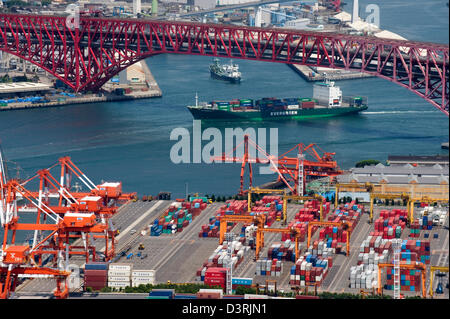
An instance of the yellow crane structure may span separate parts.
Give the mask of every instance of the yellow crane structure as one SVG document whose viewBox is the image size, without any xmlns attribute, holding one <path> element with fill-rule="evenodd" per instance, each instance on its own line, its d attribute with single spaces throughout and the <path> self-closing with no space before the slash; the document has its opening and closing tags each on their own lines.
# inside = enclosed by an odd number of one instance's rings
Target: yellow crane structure
<svg viewBox="0 0 450 319">
<path fill-rule="evenodd" d="M 437 271 L 449 273 L 449 267 L 433 266 L 431 266 L 430 269 L 430 281 L 429 294 L 432 299 L 433 297 L 433 286 L 434 272 Z"/>
<path fill-rule="evenodd" d="M 407 200 L 407 209 L 408 213 L 410 211 L 409 209 L 410 203 L 409 201 L 410 197 L 409 195 L 405 193 L 397 194 L 388 194 L 370 192 L 370 215 L 369 219 L 371 224 L 373 221 L 374 200 L 377 199 L 393 199 L 391 200 L 398 199 Z M 410 220 L 410 223 L 412 223 L 412 220 Z"/>
<path fill-rule="evenodd" d="M 418 202 L 425 203 L 435 203 L 439 202 L 443 203 L 447 203 L 449 202 L 449 198 L 441 198 L 435 197 L 424 196 L 420 197 L 412 197 L 408 199 L 408 214 L 410 222 L 411 224 L 414 220 L 414 203 Z"/>
<path fill-rule="evenodd" d="M 307 246 L 309 247 L 310 246 L 311 238 L 311 230 L 313 226 L 325 227 L 330 226 L 342 227 L 344 228 L 342 229 L 347 231 L 347 237 L 346 246 L 347 258 L 350 254 L 350 245 L 351 229 L 351 225 L 347 222 L 346 221 L 342 222 L 320 221 L 312 221 L 308 222 Z"/>
<path fill-rule="evenodd" d="M 335 196 L 335 207 L 339 206 L 338 205 L 339 193 L 343 188 L 346 189 L 350 189 L 353 191 L 357 189 L 358 190 L 369 192 L 369 193 L 373 191 L 373 184 L 366 182 L 368 183 L 336 183 L 335 187 L 336 191 Z"/>
<path fill-rule="evenodd" d="M 265 232 L 270 233 L 281 233 L 290 234 L 295 240 L 295 255 L 297 259 L 299 256 L 299 240 L 300 234 L 296 228 L 263 228 L 263 227 L 257 229 L 256 244 L 256 249 L 255 258 L 257 259 L 261 250 L 262 247 L 264 247 L 264 234 Z"/>
<path fill-rule="evenodd" d="M 320 220 L 322 220 L 323 210 L 323 203 L 324 197 L 318 194 L 311 196 L 287 195 L 286 190 L 274 189 L 261 189 L 257 187 L 251 187 L 248 191 L 248 212 L 251 212 L 252 208 L 252 194 L 281 194 L 283 198 L 283 223 L 286 224 L 287 220 L 287 200 L 312 200 L 316 199 L 321 201 L 320 210 Z"/>
<path fill-rule="evenodd" d="M 263 215 L 257 215 L 253 216 L 247 215 L 225 215 L 220 217 L 219 241 L 220 244 L 222 244 L 224 240 L 226 231 L 227 222 L 246 223 L 252 223 L 259 228 L 262 228 L 265 222 L 265 216 Z M 257 235 L 256 241 L 258 241 L 258 232 Z"/>
<path fill-rule="evenodd" d="M 316 199 L 320 201 L 320 219 L 318 220 L 322 221 L 323 219 L 323 205 L 324 197 L 318 194 L 316 194 L 312 196 L 308 196 L 288 195 L 284 195 L 283 198 L 283 220 L 284 224 L 286 223 L 287 219 L 287 201 L 290 200 L 297 200 L 295 201 L 302 200 L 312 200 Z"/>
<path fill-rule="evenodd" d="M 402 264 L 402 263 L 399 265 L 400 269 L 411 269 L 420 270 L 421 272 L 422 297 L 426 299 L 426 289 L 425 285 L 426 281 L 426 266 L 422 263 L 417 262 L 414 264 Z M 394 264 L 388 263 L 382 263 L 378 264 L 378 284 L 377 291 L 379 295 L 381 295 L 383 290 L 381 282 L 381 272 L 383 268 L 391 267 L 394 268 Z"/>
</svg>

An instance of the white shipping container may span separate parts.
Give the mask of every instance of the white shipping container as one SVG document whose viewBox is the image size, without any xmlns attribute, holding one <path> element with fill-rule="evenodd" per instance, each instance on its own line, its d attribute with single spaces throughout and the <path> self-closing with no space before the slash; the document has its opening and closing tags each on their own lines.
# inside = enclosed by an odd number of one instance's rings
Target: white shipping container
<svg viewBox="0 0 450 319">
<path fill-rule="evenodd" d="M 146 278 L 142 277 L 132 277 L 131 282 L 133 283 L 150 284 L 154 284 L 155 282 L 155 278 L 153 277 Z"/>
<path fill-rule="evenodd" d="M 128 287 L 130 286 L 130 282 L 108 282 L 108 287 L 117 288 L 123 288 Z"/>
<path fill-rule="evenodd" d="M 108 272 L 108 276 L 112 276 L 111 277 L 117 276 L 124 277 L 124 276 L 129 277 L 131 276 L 131 271 L 125 271 L 113 270 L 109 270 Z"/>
<path fill-rule="evenodd" d="M 118 263 L 111 263 L 109 266 L 109 270 L 120 271 L 131 271 L 132 267 L 132 264 Z"/>
<path fill-rule="evenodd" d="M 136 271 L 132 271 L 132 274 L 131 272 L 132 277 L 154 277 L 155 275 L 155 270 L 134 270 Z"/>
<path fill-rule="evenodd" d="M 130 277 L 113 276 L 108 276 L 108 282 L 130 282 Z"/>
</svg>

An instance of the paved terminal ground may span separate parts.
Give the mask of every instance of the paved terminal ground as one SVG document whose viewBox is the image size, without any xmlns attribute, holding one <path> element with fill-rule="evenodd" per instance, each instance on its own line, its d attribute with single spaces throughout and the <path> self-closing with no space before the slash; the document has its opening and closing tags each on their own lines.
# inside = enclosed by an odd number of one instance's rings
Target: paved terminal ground
<svg viewBox="0 0 450 319">
<path fill-rule="evenodd" d="M 156 283 L 164 283 L 169 280 L 174 283 L 196 282 L 196 272 L 213 252 L 219 244 L 218 238 L 199 238 L 198 234 L 201 229 L 201 225 L 208 223 L 210 217 L 215 216 L 217 210 L 224 203 L 215 203 L 211 204 L 185 228 L 180 232 L 173 234 L 163 234 L 157 237 L 149 235 L 149 225 L 164 212 L 173 201 L 158 201 L 146 202 L 138 201 L 128 203 L 120 208 L 119 213 L 112 218 L 113 223 L 120 231 L 116 251 L 119 256 L 122 251 L 126 251 L 126 255 L 119 258 L 114 262 L 132 263 L 134 269 L 152 269 L 156 271 L 155 279 Z M 349 282 L 350 267 L 357 265 L 357 258 L 361 244 L 374 229 L 374 224 L 368 224 L 369 215 L 364 213 L 352 234 L 351 239 L 351 253 L 348 258 L 345 253 L 333 256 L 333 265 L 318 291 L 360 293 L 359 289 L 349 289 Z M 244 260 L 233 273 L 234 277 L 254 278 L 254 283 L 265 284 L 266 279 L 276 280 L 278 289 L 285 291 L 291 291 L 289 284 L 290 267 L 295 263 L 284 261 L 281 277 L 255 276 L 256 266 L 254 249 L 244 255 Z M 448 216 L 444 227 L 435 227 L 430 231 L 421 230 L 420 240 L 424 240 L 424 234 L 428 232 L 432 250 L 431 265 L 448 266 L 449 262 L 449 246 Z M 55 286 L 54 279 L 32 279 L 19 286 L 16 294 L 21 297 L 50 293 Z M 265 233 L 265 245 L 261 252 L 259 257 L 267 257 L 267 251 L 273 243 L 281 241 L 281 234 L 273 233 Z M 297 204 L 289 204 L 286 218 L 290 221 L 302 206 Z M 101 294 L 96 295 L 88 294 L 76 294 L 75 298 L 106 298 Z M 83 266 L 85 261 L 83 257 L 75 256 L 71 258 L 71 263 Z M 380 210 L 397 208 L 377 206 L 374 212 L 374 220 L 378 218 Z M 402 238 L 407 240 L 410 231 L 406 228 L 402 233 Z M 445 295 L 435 295 L 435 298 L 448 298 L 448 289 L 444 289 Z M 232 230 L 237 234 L 243 225 L 239 224 Z M 283 227 L 279 221 L 270 226 L 274 228 Z M 96 242 L 96 247 L 100 249 L 104 246 L 104 242 Z M 306 242 L 300 244 L 302 254 L 306 248 Z M 138 247 L 142 242 L 144 250 L 139 251 Z M 141 258 L 135 255 L 139 252 L 146 258 Z M 392 295 L 392 291 L 385 290 L 384 293 Z M 439 236 L 437 240 L 432 237 L 435 233 Z M 312 240 L 318 239 L 317 231 Z M 434 284 L 434 290 L 438 281 L 435 277 Z M 125 258 L 132 252 L 134 257 Z M 143 230 L 147 231 L 145 235 L 140 234 Z M 82 289 L 72 289 L 74 293 Z M 413 295 L 418 294 L 413 292 L 406 295 Z M 427 287 L 430 285 L 428 277 Z"/>
</svg>

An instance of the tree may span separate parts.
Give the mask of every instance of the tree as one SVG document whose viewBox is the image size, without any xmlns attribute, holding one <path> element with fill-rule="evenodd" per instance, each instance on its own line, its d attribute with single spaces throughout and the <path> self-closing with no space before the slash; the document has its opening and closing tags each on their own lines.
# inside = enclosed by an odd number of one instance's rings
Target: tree
<svg viewBox="0 0 450 319">
<path fill-rule="evenodd" d="M 380 163 L 380 161 L 371 159 L 367 159 L 369 160 L 363 160 L 359 162 L 358 162 L 354 165 L 358 168 L 361 168 L 365 166 L 376 165 Z"/>
</svg>

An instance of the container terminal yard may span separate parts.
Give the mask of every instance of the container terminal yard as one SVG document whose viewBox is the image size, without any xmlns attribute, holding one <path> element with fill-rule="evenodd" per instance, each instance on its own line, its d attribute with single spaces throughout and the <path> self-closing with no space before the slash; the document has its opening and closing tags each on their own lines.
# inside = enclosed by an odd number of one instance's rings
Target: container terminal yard
<svg viewBox="0 0 450 319">
<path fill-rule="evenodd" d="M 362 161 L 347 170 L 338 165 L 339 143 L 324 143 L 325 151 L 313 142 L 292 144 L 289 151 L 279 156 L 267 153 L 246 133 L 242 141 L 243 156 L 234 155 L 235 149 L 211 156 L 212 160 L 241 166 L 240 179 L 235 178 L 237 192 L 227 198 L 199 192 L 176 198 L 170 188 L 146 196 L 130 189 L 127 178 L 113 179 L 85 169 L 86 161 L 74 161 L 71 156 L 56 156 L 55 161 L 38 168 L 33 163 L 31 176 L 13 175 L 8 160 L 9 148 L 0 149 L 0 208 L 2 244 L 0 250 L 0 299 L 345 299 L 449 299 L 449 156 L 389 156 L 385 164 L 379 161 Z M 142 5 L 139 0 L 132 5 L 118 2 L 93 4 L 81 2 L 86 10 L 81 12 L 82 29 L 66 33 L 63 2 L 27 10 L 8 5 L 0 14 L 1 63 L 0 110 L 6 111 L 53 106 L 142 99 L 162 96 L 162 92 L 144 59 L 163 54 L 199 55 L 285 63 L 308 82 L 330 80 L 370 81 L 375 77 L 386 79 L 415 93 L 437 111 L 448 116 L 448 90 L 442 89 L 448 87 L 448 45 L 426 42 L 414 42 L 360 19 L 357 0 L 353 2 L 353 15 L 341 11 L 341 1 L 321 0 L 313 5 L 242 1 L 218 1 L 219 8 L 190 2 L 186 5 L 154 1 Z M 252 148 L 268 162 L 277 179 L 264 184 L 254 185 L 253 174 L 263 161 L 250 152 Z M 16 57 L 23 59 L 23 71 L 16 67 Z M 49 47 L 54 53 L 37 57 Z M 18 39 L 28 44 L 27 51 L 18 44 Z M 335 103 L 327 96 L 327 108 Z M 51 24 L 54 35 L 46 31 Z M 211 185 L 220 181 L 210 177 Z M 228 23 L 227 29 L 217 23 Z"/>
<path fill-rule="evenodd" d="M 9 235 L 4 237 L 2 297 L 25 298 L 31 296 L 68 298 L 93 298 L 88 292 L 109 287 L 112 292 L 141 284 L 195 283 L 213 287 L 220 285 L 229 295 L 239 286 L 248 288 L 269 286 L 278 292 L 300 295 L 311 291 L 316 295 L 322 292 L 383 295 L 395 296 L 395 285 L 399 286 L 401 297 L 420 296 L 424 298 L 448 298 L 448 280 L 434 274 L 448 271 L 448 197 L 411 196 L 405 193 L 393 193 L 385 185 L 386 193 L 380 193 L 376 184 L 352 182 L 335 184 L 335 201 L 319 195 L 299 196 L 295 194 L 301 185 L 299 179 L 278 189 L 265 189 L 251 186 L 240 193 L 247 199 L 213 202 L 208 198 L 199 196 L 188 199 L 167 200 L 168 193 L 161 193 L 156 197 L 145 196 L 140 200 L 135 193 L 128 194 L 122 193 L 122 182 L 105 182 L 96 186 L 69 157 L 63 157 L 48 169 L 38 171 L 36 176 L 20 183 L 3 175 L 3 220 L 8 226 L 4 231 L 34 230 L 34 243 L 19 245 Z M 353 200 L 344 204 L 339 194 L 346 191 L 365 191 L 370 197 L 370 203 L 360 204 Z M 328 163 L 335 163 L 328 157 L 305 161 L 305 175 L 309 176 Z M 40 216 L 34 224 L 20 224 L 20 218 L 32 212 L 48 216 L 50 224 L 42 224 Z M 398 283 L 392 281 L 395 258 L 400 258 L 399 267 L 407 270 Z M 82 193 L 72 190 L 71 185 L 76 178 L 92 188 L 90 193 Z M 208 279 L 208 270 L 227 274 L 231 266 L 232 278 Z M 101 272 L 105 266 L 105 280 L 90 281 L 90 271 Z M 385 206 L 376 199 L 399 200 L 407 205 Z M 30 189 L 34 179 L 40 180 L 40 191 Z M 36 266 L 26 275 L 21 270 L 29 263 Z M 79 268 L 71 274 L 57 269 L 65 264 L 66 269 Z M 130 276 L 140 272 L 148 274 L 148 278 Z M 331 176 L 340 171 L 336 167 L 326 173 Z M 284 182 L 288 172 L 279 172 L 279 176 Z M 61 169 L 60 185 L 55 175 Z M 367 267 L 361 272 L 357 275 L 356 267 Z M 217 298 L 214 290 L 208 298 Z M 53 231 L 48 237 L 42 230 Z M 227 245 L 233 246 L 232 250 L 222 249 Z M 125 293 L 113 296 L 128 298 Z M 59 230 L 60 236 L 55 236 L 53 230 Z M 313 261 L 318 265 L 325 265 L 311 268 Z M 55 292 L 55 277 L 59 288 Z M 311 271 L 317 271 L 315 276 L 309 275 Z M 303 265 L 313 270 L 303 270 Z M 228 254 L 232 263 L 227 264 Z"/>
</svg>

